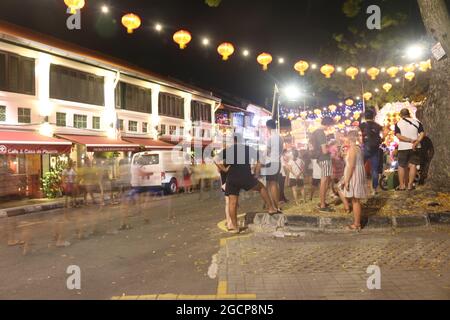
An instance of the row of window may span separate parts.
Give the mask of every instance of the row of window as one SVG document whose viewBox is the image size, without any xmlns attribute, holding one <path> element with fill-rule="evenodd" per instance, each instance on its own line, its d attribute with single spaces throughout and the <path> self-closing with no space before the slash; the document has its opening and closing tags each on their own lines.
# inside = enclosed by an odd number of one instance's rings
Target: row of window
<svg viewBox="0 0 450 320">
<path fill-rule="evenodd" d="M 138 132 L 138 123 L 137 121 L 129 120 L 128 123 L 128 131 L 131 132 Z M 119 119 L 117 125 L 117 129 L 121 131 L 125 131 L 124 121 L 123 119 Z M 148 123 L 146 122 L 142 122 L 141 127 L 142 133 L 148 133 Z"/>
<path fill-rule="evenodd" d="M 28 124 L 31 123 L 31 109 L 27 108 L 18 108 L 18 123 Z M 5 122 L 6 120 L 6 106 L 0 106 L 0 122 Z"/>
<path fill-rule="evenodd" d="M 104 77 L 59 65 L 51 64 L 50 69 L 50 98 L 55 99 L 102 106 L 105 104 Z M 0 51 L 0 90 L 24 94 L 35 95 L 35 59 L 24 57 L 8 52 Z M 115 95 L 117 108 L 150 114 L 152 109 L 151 89 L 146 88 L 120 81 L 117 85 Z M 161 92 L 158 99 L 159 115 L 184 119 L 184 98 L 175 95 Z M 191 106 L 191 121 L 211 122 L 211 105 L 193 100 Z"/>
</svg>

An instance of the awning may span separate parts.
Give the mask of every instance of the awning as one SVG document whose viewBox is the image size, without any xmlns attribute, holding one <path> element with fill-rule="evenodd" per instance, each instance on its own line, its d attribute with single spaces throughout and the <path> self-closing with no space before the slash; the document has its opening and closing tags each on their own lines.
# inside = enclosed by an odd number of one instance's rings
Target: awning
<svg viewBox="0 0 450 320">
<path fill-rule="evenodd" d="M 156 140 L 149 138 L 124 137 L 122 139 L 133 144 L 136 144 L 146 149 L 159 150 L 170 150 L 174 148 L 174 145 L 165 142 L 160 140 Z"/>
<path fill-rule="evenodd" d="M 0 131 L 0 154 L 63 154 L 70 153 L 72 144 L 67 141 L 55 138 L 43 136 L 36 132 L 30 131 Z"/>
<path fill-rule="evenodd" d="M 130 143 L 121 139 L 111 139 L 107 137 L 101 136 L 74 135 L 57 135 L 59 137 L 77 144 L 85 145 L 88 152 L 131 152 L 139 150 L 139 145 Z"/>
</svg>

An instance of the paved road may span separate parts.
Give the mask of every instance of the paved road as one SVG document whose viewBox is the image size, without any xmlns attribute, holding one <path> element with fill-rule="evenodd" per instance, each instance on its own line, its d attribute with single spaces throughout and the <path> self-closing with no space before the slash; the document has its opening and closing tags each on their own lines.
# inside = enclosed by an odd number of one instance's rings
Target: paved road
<svg viewBox="0 0 450 320">
<path fill-rule="evenodd" d="M 164 294 L 211 295 L 217 292 L 217 279 L 213 279 L 207 274 L 214 254 L 219 250 L 220 239 L 228 236 L 216 226 L 223 218 L 223 200 L 220 193 L 213 193 L 200 199 L 198 194 L 176 196 L 152 201 L 145 211 L 150 219 L 148 224 L 144 223 L 144 216 L 134 208 L 130 220 L 133 229 L 112 233 L 119 225 L 120 207 L 92 207 L 73 210 L 68 214 L 67 231 L 67 240 L 73 244 L 66 248 L 56 248 L 53 236 L 54 227 L 62 220 L 63 214 L 62 210 L 19 217 L 14 220 L 10 218 L 0 219 L 0 234 L 1 238 L 0 255 L 0 299 L 110 299 L 115 296 L 138 294 Z M 22 255 L 22 246 L 6 247 L 6 232 L 12 222 L 18 225 L 18 236 L 30 238 L 32 244 L 27 255 Z M 76 265 L 81 268 L 82 280 L 82 290 L 69 291 L 66 287 L 66 270 L 69 265 Z M 262 207 L 258 197 L 241 201 L 241 211 L 253 210 Z M 85 239 L 79 240 L 75 232 L 81 225 Z"/>
<path fill-rule="evenodd" d="M 409 230 L 395 235 L 390 232 L 353 234 L 320 234 L 310 233 L 294 239 L 249 233 L 236 237 L 227 235 L 216 226 L 223 218 L 223 202 L 219 194 L 212 194 L 211 198 L 200 200 L 197 193 L 166 198 L 153 201 L 145 211 L 150 218 L 149 224 L 144 223 L 144 216 L 133 207 L 131 220 L 132 229 L 114 233 L 119 224 L 120 207 L 92 207 L 73 210 L 68 214 L 67 239 L 73 244 L 66 248 L 56 248 L 53 236 L 53 227 L 62 221 L 63 211 L 57 211 L 20 217 L 16 219 L 0 219 L 0 299 L 109 299 L 122 297 L 126 299 L 234 299 L 361 299 L 370 298 L 400 299 L 422 298 L 431 299 L 450 298 L 450 269 L 449 262 L 450 228 Z M 11 222 L 16 222 L 22 237 L 29 238 L 32 244 L 28 253 L 23 256 L 21 247 L 6 247 L 6 230 L 11 227 Z M 371 264 L 378 264 L 382 271 L 382 290 L 374 292 L 366 289 L 366 267 Z M 81 268 L 81 290 L 68 290 L 66 286 L 66 268 L 74 264 Z M 241 201 L 240 212 L 259 210 L 262 204 L 258 197 L 251 197 Z M 76 232 L 81 226 L 86 239 L 77 239 Z"/>
</svg>

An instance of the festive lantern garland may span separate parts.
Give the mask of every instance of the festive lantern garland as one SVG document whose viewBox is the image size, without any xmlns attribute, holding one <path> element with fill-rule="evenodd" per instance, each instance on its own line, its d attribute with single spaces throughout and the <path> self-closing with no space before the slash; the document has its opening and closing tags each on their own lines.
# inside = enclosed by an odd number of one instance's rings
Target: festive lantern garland
<svg viewBox="0 0 450 320">
<path fill-rule="evenodd" d="M 411 81 L 417 76 L 413 71 L 419 70 L 424 73 L 432 69 L 431 59 L 402 66 L 397 65 L 382 67 L 373 66 L 367 69 L 350 66 L 347 67 L 341 66 L 336 67 L 331 64 L 325 64 L 320 68 L 320 72 L 328 79 L 337 71 L 338 74 L 345 70 L 345 75 L 353 80 L 359 75 L 367 74 L 372 80 L 376 80 L 382 73 L 386 73 L 392 78 L 396 78 L 399 71 L 404 71 L 405 78 Z M 127 32 L 131 34 L 136 29 L 140 27 L 142 23 L 140 17 L 132 13 L 128 13 L 122 17 L 122 24 L 127 28 Z M 192 35 L 187 31 L 183 30 L 179 30 L 173 35 L 173 39 L 180 47 L 180 49 L 185 49 L 187 45 L 192 39 Z M 308 71 L 313 70 L 317 70 L 317 63 L 312 63 L 305 60 L 301 60 L 294 64 L 294 69 L 298 72 L 300 76 L 305 76 Z M 218 46 L 218 51 L 225 61 L 235 52 L 234 46 L 230 43 L 226 42 Z M 69 7 L 72 14 L 75 14 L 79 10 L 85 6 L 85 0 L 64 0 L 65 4 Z M 262 53 L 256 58 L 257 62 L 263 66 L 263 70 L 267 70 L 268 66 L 273 60 L 272 54 Z M 243 55 L 248 56 L 248 51 Z"/>
<path fill-rule="evenodd" d="M 392 89 L 393 85 L 389 83 L 385 83 L 383 86 L 383 88 L 387 93 Z"/>
<path fill-rule="evenodd" d="M 192 35 L 188 31 L 184 30 L 180 30 L 175 33 L 174 32 L 173 39 L 175 43 L 177 43 L 182 50 L 186 48 L 188 43 L 190 43 L 192 39 Z"/>
<path fill-rule="evenodd" d="M 132 13 L 130 13 L 123 16 L 121 21 L 123 25 L 127 28 L 127 32 L 130 34 L 132 34 L 134 30 L 140 27 L 141 25 L 141 19 L 136 15 Z"/>
<path fill-rule="evenodd" d="M 304 76 L 306 71 L 309 69 L 309 65 L 308 62 L 301 60 L 295 64 L 294 69 L 299 72 L 301 76 Z"/>
<path fill-rule="evenodd" d="M 367 73 L 371 78 L 371 80 L 376 80 L 377 77 L 380 73 L 380 69 L 373 67 L 368 70 L 367 69 Z"/>
<path fill-rule="evenodd" d="M 346 75 L 350 77 L 351 77 L 352 80 L 355 80 L 356 76 L 359 74 L 359 70 L 355 67 L 349 67 L 346 71 Z"/>
<path fill-rule="evenodd" d="M 261 65 L 263 66 L 263 70 L 265 71 L 268 70 L 268 66 L 272 61 L 273 59 L 271 55 L 267 53 L 261 53 L 257 58 L 257 62 Z"/>
<path fill-rule="evenodd" d="M 70 10 L 71 15 L 72 14 L 76 14 L 77 10 L 78 10 L 82 9 L 85 5 L 85 0 L 64 0 L 65 3 Z"/>
<path fill-rule="evenodd" d="M 327 77 L 325 78 L 331 78 L 331 76 L 335 71 L 335 67 L 329 64 L 325 64 L 327 65 L 322 66 L 320 70 L 322 74 L 323 74 Z"/>
<path fill-rule="evenodd" d="M 224 61 L 228 60 L 230 56 L 234 53 L 235 50 L 233 45 L 230 43 L 226 42 L 219 45 L 217 50 L 220 55 L 222 56 L 222 60 Z"/>
<path fill-rule="evenodd" d="M 415 73 L 413 72 L 408 72 L 405 74 L 405 78 L 409 81 L 411 82 L 415 77 Z"/>
</svg>

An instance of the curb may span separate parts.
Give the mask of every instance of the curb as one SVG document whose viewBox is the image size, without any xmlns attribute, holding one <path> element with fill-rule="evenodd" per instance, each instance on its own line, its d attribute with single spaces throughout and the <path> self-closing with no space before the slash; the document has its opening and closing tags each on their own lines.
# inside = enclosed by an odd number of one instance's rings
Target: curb
<svg viewBox="0 0 450 320">
<path fill-rule="evenodd" d="M 354 221 L 349 217 L 328 217 L 279 215 L 278 217 L 271 217 L 271 219 L 264 218 L 268 213 L 256 213 L 252 212 L 245 215 L 245 225 L 262 226 L 257 222 L 264 221 L 270 221 L 270 225 L 264 227 L 271 227 L 275 228 L 281 224 L 287 228 L 294 228 L 297 230 L 326 230 L 341 229 Z M 363 223 L 366 229 L 384 229 L 389 228 L 393 229 L 413 227 L 427 227 L 440 224 L 450 224 L 450 212 L 444 212 L 442 213 L 432 213 L 420 215 L 408 216 L 381 217 L 377 216 L 363 218 Z M 285 223 L 281 223 L 281 219 L 285 219 Z"/>
</svg>

